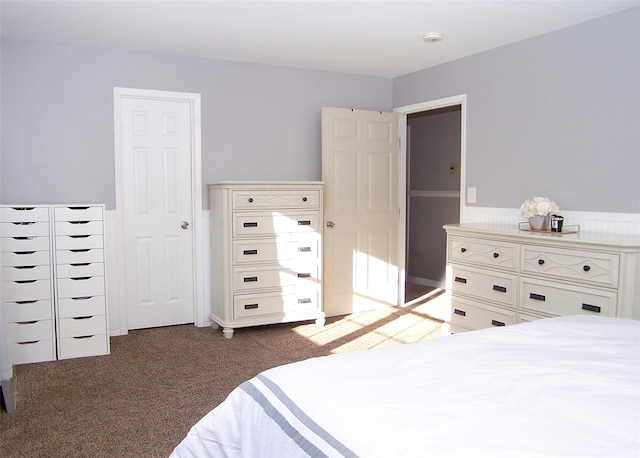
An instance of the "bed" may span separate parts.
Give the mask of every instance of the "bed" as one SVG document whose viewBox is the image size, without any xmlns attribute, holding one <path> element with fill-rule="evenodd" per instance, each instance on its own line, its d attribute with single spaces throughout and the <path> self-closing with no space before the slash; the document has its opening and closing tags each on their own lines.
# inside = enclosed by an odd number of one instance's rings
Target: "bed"
<svg viewBox="0 0 640 458">
<path fill-rule="evenodd" d="M 640 321 L 615 318 L 574 316 L 544 319 L 533 322 L 452 335 L 422 342 L 310 359 L 267 370 L 236 388 L 225 401 L 202 418 L 172 453 L 172 457 L 392 457 L 632 457 L 640 457 Z"/>
</svg>

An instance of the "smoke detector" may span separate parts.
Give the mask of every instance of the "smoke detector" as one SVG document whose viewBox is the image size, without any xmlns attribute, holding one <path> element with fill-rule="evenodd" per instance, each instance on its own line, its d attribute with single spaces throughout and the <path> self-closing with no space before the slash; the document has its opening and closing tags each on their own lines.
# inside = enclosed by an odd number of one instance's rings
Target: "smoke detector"
<svg viewBox="0 0 640 458">
<path fill-rule="evenodd" d="M 439 42 L 443 40 L 443 36 L 442 33 L 438 32 L 429 32 L 431 33 L 426 33 L 423 35 L 423 39 L 425 42 L 432 43 Z"/>
</svg>

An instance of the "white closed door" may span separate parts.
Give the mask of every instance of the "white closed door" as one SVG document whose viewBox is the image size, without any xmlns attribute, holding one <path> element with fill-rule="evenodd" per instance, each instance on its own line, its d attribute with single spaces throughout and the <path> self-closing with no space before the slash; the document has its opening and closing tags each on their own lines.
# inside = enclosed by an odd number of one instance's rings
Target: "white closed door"
<svg viewBox="0 0 640 458">
<path fill-rule="evenodd" d="M 398 162 L 399 152 L 398 129 L 398 114 L 326 107 L 322 111 L 322 168 L 325 185 L 324 270 L 324 309 L 328 317 L 375 309 L 382 306 L 397 305 L 399 276 L 398 259 L 398 228 L 399 214 L 398 191 Z"/>
<path fill-rule="evenodd" d="M 135 329 L 195 322 L 192 199 L 192 105 L 187 101 L 148 97 L 121 97 L 120 117 L 121 165 L 121 197 L 123 229 L 125 294 L 128 329 Z"/>
</svg>

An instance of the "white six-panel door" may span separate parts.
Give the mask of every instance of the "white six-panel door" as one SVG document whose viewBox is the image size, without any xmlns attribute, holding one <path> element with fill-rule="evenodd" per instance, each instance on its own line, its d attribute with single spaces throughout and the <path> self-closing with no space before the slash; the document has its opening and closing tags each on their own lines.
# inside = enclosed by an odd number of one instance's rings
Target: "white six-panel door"
<svg viewBox="0 0 640 458">
<path fill-rule="evenodd" d="M 120 106 L 121 176 L 121 196 L 120 200 L 123 229 L 123 261 L 128 329 L 134 329 L 194 322 L 194 281 L 192 192 L 192 109 L 189 101 L 139 97 L 122 97 Z"/>
<path fill-rule="evenodd" d="M 324 307 L 327 317 L 374 309 L 384 305 L 397 305 L 399 269 L 397 264 L 398 222 L 399 215 L 398 196 L 398 159 L 399 151 L 397 114 L 325 107 L 322 111 L 322 166 L 325 185 L 324 270 Z"/>
</svg>

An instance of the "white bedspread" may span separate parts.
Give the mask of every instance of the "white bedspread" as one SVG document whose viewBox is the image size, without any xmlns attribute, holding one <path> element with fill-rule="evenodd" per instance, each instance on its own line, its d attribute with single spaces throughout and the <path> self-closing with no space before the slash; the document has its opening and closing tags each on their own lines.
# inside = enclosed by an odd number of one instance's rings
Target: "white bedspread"
<svg viewBox="0 0 640 458">
<path fill-rule="evenodd" d="M 282 458 L 312 456 L 405 457 L 640 457 L 640 321 L 595 317 L 563 317 L 442 337 L 429 341 L 312 359 L 267 370 L 234 390 L 222 404 L 201 419 L 171 454 L 175 457 L 267 457 Z"/>
</svg>

